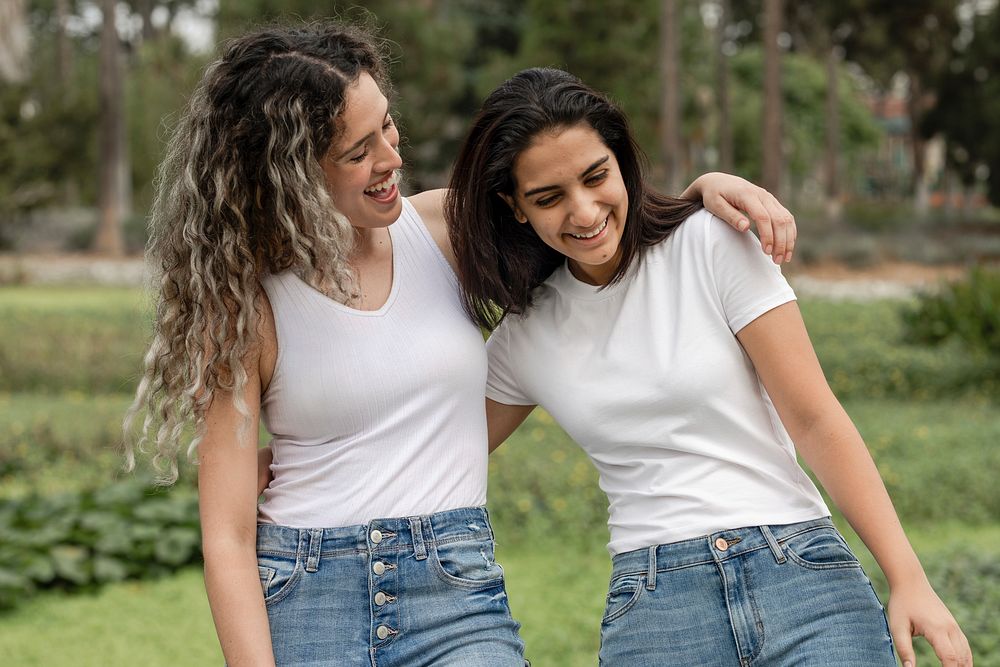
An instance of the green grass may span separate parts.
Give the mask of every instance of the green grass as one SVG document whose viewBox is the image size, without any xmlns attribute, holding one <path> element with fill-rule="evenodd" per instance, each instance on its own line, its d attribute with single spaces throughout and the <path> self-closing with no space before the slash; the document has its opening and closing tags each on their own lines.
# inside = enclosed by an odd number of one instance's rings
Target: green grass
<svg viewBox="0 0 1000 667">
<path fill-rule="evenodd" d="M 92 392 L 129 392 L 138 377 L 143 349 L 150 330 L 142 293 L 135 289 L 10 287 L 0 289 L 0 391 L 16 392 L 23 391 L 59 393 L 72 390 Z"/>
<path fill-rule="evenodd" d="M 15 612 L 0 616 L 0 655 L 4 664 L 13 667 L 105 667 L 109 665 L 142 665 L 146 667 L 166 667 L 224 664 L 216 639 L 200 570 L 190 569 L 168 578 L 109 586 L 96 593 L 70 596 L 52 593 L 41 596 L 23 605 Z"/>
</svg>

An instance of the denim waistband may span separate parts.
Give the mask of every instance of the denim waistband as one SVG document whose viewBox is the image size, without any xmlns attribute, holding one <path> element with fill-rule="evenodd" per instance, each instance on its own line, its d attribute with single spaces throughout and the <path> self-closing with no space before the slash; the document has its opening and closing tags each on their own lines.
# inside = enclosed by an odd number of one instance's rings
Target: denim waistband
<svg viewBox="0 0 1000 667">
<path fill-rule="evenodd" d="M 795 536 L 814 529 L 835 527 L 828 516 L 794 524 L 746 527 L 720 531 L 707 535 L 677 542 L 643 548 L 618 554 L 612 558 L 612 578 L 630 574 L 639 574 L 654 571 L 660 572 L 733 558 L 745 553 L 768 547 L 780 561 L 784 559 L 779 544 Z"/>
<path fill-rule="evenodd" d="M 494 539 L 486 507 L 470 507 L 450 510 L 422 516 L 373 519 L 366 524 L 332 528 L 296 528 L 272 524 L 257 524 L 257 552 L 293 555 L 308 552 L 326 557 L 364 552 L 381 553 L 408 550 L 423 552 L 428 544 L 440 544 L 471 539 Z"/>
</svg>

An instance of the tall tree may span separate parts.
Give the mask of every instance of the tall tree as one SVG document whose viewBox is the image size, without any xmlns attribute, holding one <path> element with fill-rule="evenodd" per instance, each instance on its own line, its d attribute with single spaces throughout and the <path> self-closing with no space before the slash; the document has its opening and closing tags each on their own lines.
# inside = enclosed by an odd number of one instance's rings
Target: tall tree
<svg viewBox="0 0 1000 667">
<path fill-rule="evenodd" d="M 783 161 L 782 148 L 782 103 L 781 80 L 781 51 L 778 40 L 782 29 L 782 0 L 764 0 L 764 66 L 763 157 L 762 186 L 776 196 L 780 191 Z"/>
<path fill-rule="evenodd" d="M 926 172 L 927 137 L 920 129 L 925 126 L 924 119 L 941 98 L 934 89 L 935 83 L 946 77 L 950 54 L 948 46 L 959 36 L 960 28 L 956 12 L 958 4 L 953 0 L 913 0 L 906 2 L 891 0 L 870 0 L 860 5 L 854 28 L 844 40 L 847 58 L 857 63 L 886 91 L 890 90 L 894 77 L 900 73 L 905 74 L 907 85 L 906 105 L 910 123 L 909 135 L 912 160 L 912 189 L 917 212 L 926 211 L 929 201 L 929 176 Z"/>
<path fill-rule="evenodd" d="M 660 149 L 666 184 L 670 192 L 680 192 L 684 176 L 682 172 L 684 162 L 681 155 L 680 125 L 681 91 L 678 73 L 679 64 L 677 0 L 661 0 L 660 13 L 661 28 L 660 32 L 661 116 L 661 134 Z"/>
<path fill-rule="evenodd" d="M 730 57 L 729 52 L 732 46 L 727 34 L 729 29 L 730 13 L 729 0 L 718 0 L 718 21 L 716 27 L 716 85 L 718 116 L 717 130 L 719 157 L 719 170 L 731 173 L 734 164 L 733 153 L 733 138 L 731 118 L 731 106 L 729 90 L 730 86 Z"/>
<path fill-rule="evenodd" d="M 28 31 L 25 0 L 4 0 L 0 5 L 0 81 L 21 82 L 27 78 L 28 70 L 29 31 Z"/>
<path fill-rule="evenodd" d="M 125 141 L 125 112 L 120 40 L 116 26 L 116 0 L 102 0 L 102 27 L 100 47 L 100 100 L 99 201 L 100 215 L 93 250 L 105 255 L 118 256 L 125 254 L 123 222 L 127 214 L 126 175 L 128 171 L 127 147 Z"/>
</svg>

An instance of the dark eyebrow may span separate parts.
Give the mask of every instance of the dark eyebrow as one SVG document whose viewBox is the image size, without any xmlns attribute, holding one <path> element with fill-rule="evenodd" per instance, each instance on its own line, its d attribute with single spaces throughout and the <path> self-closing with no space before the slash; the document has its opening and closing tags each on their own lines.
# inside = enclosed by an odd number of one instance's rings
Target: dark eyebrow
<svg viewBox="0 0 1000 667">
<path fill-rule="evenodd" d="M 585 177 L 590 173 L 609 160 L 609 156 L 606 155 L 590 165 L 582 172 L 581 177 Z M 551 185 L 532 189 L 523 194 L 524 197 L 528 197 L 552 190 L 558 189 L 558 186 Z"/>
<path fill-rule="evenodd" d="M 339 155 L 335 160 L 338 161 L 342 159 L 362 146 L 374 136 L 374 132 L 370 132 Z M 388 109 L 387 108 L 383 121 L 390 116 Z"/>
</svg>

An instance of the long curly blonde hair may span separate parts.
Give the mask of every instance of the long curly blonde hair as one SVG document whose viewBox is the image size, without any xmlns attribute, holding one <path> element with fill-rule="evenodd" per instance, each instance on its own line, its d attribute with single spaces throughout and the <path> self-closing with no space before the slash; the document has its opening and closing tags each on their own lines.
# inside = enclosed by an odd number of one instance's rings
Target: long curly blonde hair
<svg viewBox="0 0 1000 667">
<path fill-rule="evenodd" d="M 242 396 L 248 381 L 243 359 L 257 341 L 262 276 L 291 269 L 335 299 L 347 302 L 356 294 L 356 282 L 348 261 L 355 237 L 351 226 L 330 199 L 320 161 L 344 129 L 338 120 L 346 102 L 347 89 L 366 71 L 388 95 L 381 44 L 358 27 L 330 23 L 270 28 L 228 41 L 220 58 L 209 65 L 174 130 L 158 175 L 151 215 L 147 262 L 156 273 L 158 291 L 153 340 L 144 359 L 144 371 L 124 424 L 126 469 L 134 470 L 137 451 L 150 451 L 159 483 L 171 484 L 178 478 L 178 454 L 186 426 L 194 423 L 195 433 L 186 453 L 192 459 L 204 432 L 205 411 L 219 392 L 231 393 L 241 415 L 250 415 Z M 142 413 L 141 429 L 134 423 Z"/>
</svg>

